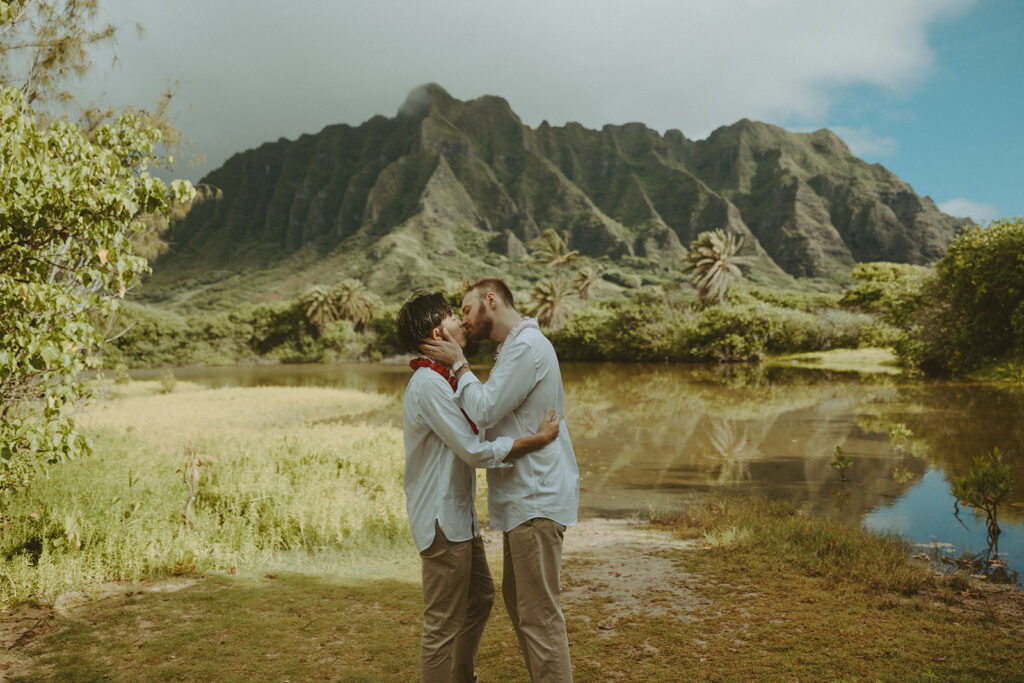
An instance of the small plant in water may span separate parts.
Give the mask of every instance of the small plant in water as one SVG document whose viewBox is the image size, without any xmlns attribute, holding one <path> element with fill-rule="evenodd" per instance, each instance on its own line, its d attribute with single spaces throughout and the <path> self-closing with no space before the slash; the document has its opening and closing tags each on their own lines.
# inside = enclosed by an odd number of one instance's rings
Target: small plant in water
<svg viewBox="0 0 1024 683">
<path fill-rule="evenodd" d="M 839 471 L 840 477 L 843 482 L 847 481 L 845 474 L 846 469 L 850 467 L 853 462 L 851 457 L 845 455 L 841 446 L 836 446 L 830 466 Z"/>
<path fill-rule="evenodd" d="M 1003 462 L 998 448 L 994 448 L 990 453 L 975 458 L 973 465 L 966 475 L 954 479 L 951 491 L 956 500 L 954 504 L 956 518 L 962 522 L 959 517 L 960 505 L 965 505 L 984 512 L 986 519 L 987 538 L 990 552 L 998 555 L 998 537 L 1001 531 L 998 525 L 998 507 L 1009 498 L 1013 488 L 1013 484 L 1010 465 Z"/>
</svg>

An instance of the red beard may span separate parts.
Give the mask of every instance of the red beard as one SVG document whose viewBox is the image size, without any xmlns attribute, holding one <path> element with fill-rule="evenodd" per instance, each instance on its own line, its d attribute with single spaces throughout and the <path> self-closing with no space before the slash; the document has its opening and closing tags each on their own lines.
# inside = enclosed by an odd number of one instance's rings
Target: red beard
<svg viewBox="0 0 1024 683">
<path fill-rule="evenodd" d="M 473 326 L 469 336 L 471 340 L 479 342 L 490 338 L 493 326 L 493 322 L 490 318 L 482 321 L 478 324 Z"/>
</svg>

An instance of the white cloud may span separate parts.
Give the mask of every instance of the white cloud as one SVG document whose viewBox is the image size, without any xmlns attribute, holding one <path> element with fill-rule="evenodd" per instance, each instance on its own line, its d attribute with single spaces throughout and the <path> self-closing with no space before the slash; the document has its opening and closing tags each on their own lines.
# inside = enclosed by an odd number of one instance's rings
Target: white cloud
<svg viewBox="0 0 1024 683">
<path fill-rule="evenodd" d="M 855 155 L 869 160 L 894 155 L 898 147 L 897 141 L 891 137 L 881 136 L 874 133 L 867 127 L 852 128 L 840 126 L 834 126 L 830 129 L 841 138 Z"/>
<path fill-rule="evenodd" d="M 938 207 L 942 212 L 955 217 L 966 217 L 971 219 L 980 225 L 986 224 L 992 220 L 1000 217 L 1001 215 L 997 208 L 989 204 L 976 202 L 963 198 L 955 198 L 938 204 Z"/>
<path fill-rule="evenodd" d="M 179 123 L 209 161 L 208 171 L 232 153 L 282 136 L 293 137 L 338 122 L 357 124 L 376 114 L 394 115 L 411 87 L 435 81 L 463 100 L 490 93 L 505 97 L 527 124 L 580 122 L 589 127 L 639 120 L 659 130 L 676 127 L 692 140 L 704 137 L 714 128 L 744 118 L 821 127 L 844 88 L 861 85 L 894 93 L 908 92 L 928 77 L 935 58 L 927 40 L 930 26 L 966 10 L 977 0 L 721 0 L 704 2 L 673 0 L 521 0 L 512 3 L 489 0 L 381 0 L 363 3 L 322 0 L 301 2 L 177 0 L 173 3 L 140 3 L 135 0 L 110 0 L 102 5 L 107 19 L 126 26 L 141 20 L 148 32 L 139 40 L 127 29 L 117 49 L 123 65 L 97 84 L 115 104 L 151 102 L 168 79 L 181 81 Z M 860 130 L 848 140 L 853 148 L 858 133 L 867 148 L 886 150 L 887 141 Z"/>
</svg>

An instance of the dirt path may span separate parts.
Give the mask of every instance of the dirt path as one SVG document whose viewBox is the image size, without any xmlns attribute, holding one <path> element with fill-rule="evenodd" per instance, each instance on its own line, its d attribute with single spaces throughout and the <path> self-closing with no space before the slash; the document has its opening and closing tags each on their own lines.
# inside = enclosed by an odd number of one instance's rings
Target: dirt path
<svg viewBox="0 0 1024 683">
<path fill-rule="evenodd" d="M 682 571 L 671 558 L 672 553 L 692 547 L 695 542 L 676 539 L 670 533 L 628 520 L 595 518 L 585 520 L 566 531 L 563 551 L 562 598 L 565 611 L 572 611 L 572 605 L 595 600 L 600 601 L 603 616 L 595 625 L 603 638 L 615 637 L 615 625 L 624 617 L 633 615 L 670 616 L 686 622 L 695 619 L 694 614 L 706 601 L 695 596 L 690 587 L 701 578 Z M 492 568 L 501 566 L 501 533 L 485 532 Z"/>
</svg>

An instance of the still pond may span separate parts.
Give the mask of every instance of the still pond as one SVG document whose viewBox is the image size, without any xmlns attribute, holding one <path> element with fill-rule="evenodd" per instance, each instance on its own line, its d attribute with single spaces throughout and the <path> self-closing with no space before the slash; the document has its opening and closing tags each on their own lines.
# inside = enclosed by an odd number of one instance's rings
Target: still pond
<svg viewBox="0 0 1024 683">
<path fill-rule="evenodd" d="M 984 519 L 965 508 L 957 521 L 949 482 L 967 471 L 973 458 L 998 447 L 1012 467 L 1017 490 L 1000 512 L 999 558 L 1008 562 L 1009 579 L 1019 582 L 1024 565 L 1024 391 L 989 385 L 911 381 L 896 377 L 744 365 L 726 366 L 594 364 L 563 364 L 567 421 L 582 476 L 582 514 L 620 516 L 676 507 L 717 491 L 752 493 L 787 499 L 810 513 L 856 520 L 872 530 L 896 532 L 912 540 L 921 551 L 956 557 L 965 553 L 982 554 L 987 548 Z M 176 378 L 214 387 L 271 385 L 333 386 L 394 395 L 394 425 L 401 425 L 400 399 L 411 371 L 403 364 L 289 365 L 175 369 Z M 830 464 L 837 445 L 853 460 L 843 480 Z M 889 429 L 901 422 L 913 433 L 902 449 L 890 442 Z M 155 378 L 161 370 L 133 371 L 135 378 Z"/>
</svg>

